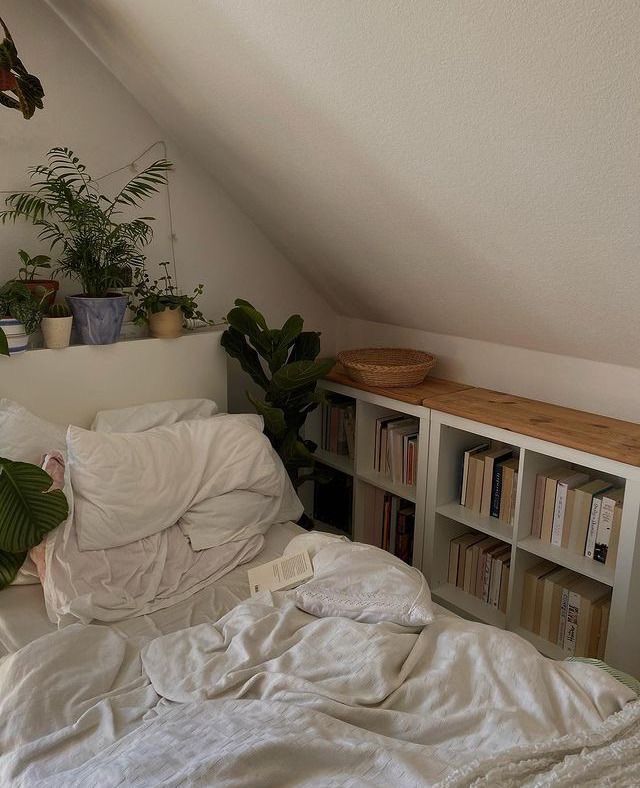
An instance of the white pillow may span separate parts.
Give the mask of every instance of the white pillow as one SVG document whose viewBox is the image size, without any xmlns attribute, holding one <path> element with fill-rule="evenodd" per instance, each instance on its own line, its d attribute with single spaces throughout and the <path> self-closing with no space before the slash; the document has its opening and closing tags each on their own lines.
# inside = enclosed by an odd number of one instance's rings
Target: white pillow
<svg viewBox="0 0 640 788">
<path fill-rule="evenodd" d="M 17 403 L 7 399 L 0 399 L 0 455 L 11 460 L 39 464 L 44 454 L 53 450 L 65 452 L 65 439 L 66 427 L 51 423 L 33 414 L 28 410 Z"/>
<path fill-rule="evenodd" d="M 217 497 L 236 491 L 248 491 L 263 496 L 268 514 L 274 515 L 284 498 L 286 475 L 268 440 L 262 433 L 262 420 L 259 416 L 227 414 L 153 429 L 138 433 L 101 433 L 70 427 L 67 434 L 68 465 L 75 498 L 75 520 L 80 550 L 104 549 L 125 545 L 159 532 L 179 522 L 188 537 L 193 528 L 204 529 L 208 537 L 206 546 L 211 547 L 265 532 L 275 520 L 250 518 L 246 523 L 242 507 L 227 507 L 220 521 L 215 520 L 221 509 Z"/>
<path fill-rule="evenodd" d="M 207 399 L 184 399 L 149 403 L 126 408 L 98 411 L 90 430 L 104 432 L 139 432 L 161 426 L 167 426 L 178 422 L 203 418 L 208 418 L 218 413 L 218 406 L 214 401 Z"/>
<path fill-rule="evenodd" d="M 420 627 L 430 623 L 434 618 L 430 593 L 424 574 L 387 552 L 369 545 L 333 540 L 317 552 L 313 558 L 314 578 L 295 589 L 295 598 L 297 607 L 317 617 L 344 617 L 367 623 L 391 622 L 404 626 Z M 286 550 L 295 553 L 298 549 L 294 543 L 305 536 L 294 538 Z"/>
</svg>

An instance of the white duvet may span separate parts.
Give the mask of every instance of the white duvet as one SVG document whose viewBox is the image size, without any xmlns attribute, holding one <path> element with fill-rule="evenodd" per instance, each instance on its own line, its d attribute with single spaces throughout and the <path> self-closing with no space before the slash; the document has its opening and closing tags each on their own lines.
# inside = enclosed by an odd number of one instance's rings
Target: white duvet
<svg viewBox="0 0 640 788">
<path fill-rule="evenodd" d="M 621 769 L 620 753 L 637 750 L 640 713 L 633 692 L 594 666 L 546 660 L 518 635 L 442 615 L 422 629 L 387 623 L 372 624 L 339 617 L 316 618 L 294 607 L 295 591 L 245 601 L 213 624 L 204 624 L 157 638 L 132 641 L 106 627 L 74 625 L 39 640 L 4 660 L 0 668 L 0 784 L 63 786 L 251 785 L 360 786 L 467 785 L 491 770 L 489 785 L 558 784 L 544 781 L 559 770 L 570 776 L 584 772 L 584 744 L 596 746 L 604 769 Z"/>
</svg>

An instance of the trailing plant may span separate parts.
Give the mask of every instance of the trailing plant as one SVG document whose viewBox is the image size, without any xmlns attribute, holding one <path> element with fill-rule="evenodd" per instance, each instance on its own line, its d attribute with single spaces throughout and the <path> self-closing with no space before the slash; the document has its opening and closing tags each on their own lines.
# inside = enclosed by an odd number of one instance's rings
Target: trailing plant
<svg viewBox="0 0 640 788">
<path fill-rule="evenodd" d="M 18 275 L 18 280 L 26 282 L 33 282 L 36 275 L 41 269 L 51 269 L 51 257 L 46 255 L 37 255 L 32 258 L 26 250 L 20 249 L 18 253 L 23 265 L 19 268 Z"/>
<path fill-rule="evenodd" d="M 43 287 L 43 296 L 39 299 L 34 297 L 24 283 L 18 280 L 11 280 L 0 287 L 0 316 L 6 316 L 17 320 L 24 325 L 27 335 L 31 334 L 39 327 L 43 313 L 43 306 L 44 300 L 47 296 L 47 291 Z"/>
<path fill-rule="evenodd" d="M 136 299 L 134 321 L 139 324 L 148 323 L 150 315 L 162 312 L 168 309 L 180 309 L 185 318 L 209 322 L 201 312 L 196 299 L 204 293 L 204 287 L 201 283 L 195 288 L 192 295 L 179 293 L 168 268 L 170 264 L 164 261 L 160 266 L 164 272 L 158 279 L 151 281 L 147 271 L 143 270 L 136 272 L 136 282 L 134 293 Z"/>
<path fill-rule="evenodd" d="M 47 152 L 47 163 L 29 168 L 33 190 L 11 194 L 6 199 L 6 209 L 0 212 L 0 220 L 4 223 L 25 219 L 40 229 L 38 237 L 59 254 L 57 273 L 79 280 L 86 296 L 104 297 L 110 289 L 125 287 L 131 269 L 144 265 L 143 249 L 153 238 L 152 217 L 140 217 L 127 221 L 119 220 L 124 210 L 139 205 L 158 190 L 158 186 L 167 182 L 167 173 L 172 163 L 163 159 L 154 162 L 135 176 L 112 198 L 101 193 L 96 182 L 86 171 L 86 167 L 70 149 L 58 147 Z"/>
<path fill-rule="evenodd" d="M 299 315 L 291 315 L 280 329 L 270 329 L 263 315 L 245 300 L 237 299 L 234 307 L 227 315 L 228 328 L 223 334 L 221 342 L 227 353 L 239 361 L 242 368 L 264 392 L 264 399 L 259 399 L 247 391 L 247 396 L 258 413 L 264 418 L 265 432 L 281 459 L 295 487 L 314 477 L 314 453 L 317 447 L 313 441 L 303 438 L 301 432 L 307 417 L 323 399 L 323 394 L 316 390 L 317 381 L 331 370 L 334 364 L 333 359 L 316 361 L 320 351 L 320 332 L 303 331 L 303 318 Z"/>
<path fill-rule="evenodd" d="M 72 314 L 70 309 L 67 305 L 59 303 L 60 304 L 54 304 L 50 306 L 47 312 L 47 316 L 50 318 L 66 318 L 71 317 Z"/>
<path fill-rule="evenodd" d="M 51 490 L 52 479 L 44 470 L 32 464 L 13 461 L 0 457 L 0 589 L 5 588 L 14 580 L 27 555 L 28 550 L 40 543 L 46 534 L 65 520 L 68 515 L 68 503 L 62 490 Z"/>
<path fill-rule="evenodd" d="M 18 55 L 17 49 L 10 33 L 4 22 L 0 17 L 0 25 L 5 36 L 0 43 L 0 105 L 20 111 L 25 119 L 30 119 L 35 112 L 36 108 L 42 109 L 44 93 L 41 82 L 36 76 L 29 74 Z"/>
</svg>

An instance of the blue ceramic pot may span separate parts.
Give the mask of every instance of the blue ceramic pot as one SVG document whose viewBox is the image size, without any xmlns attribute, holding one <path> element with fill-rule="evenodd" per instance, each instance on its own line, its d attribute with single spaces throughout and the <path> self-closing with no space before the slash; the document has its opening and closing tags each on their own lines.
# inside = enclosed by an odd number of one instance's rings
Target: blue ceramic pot
<svg viewBox="0 0 640 788">
<path fill-rule="evenodd" d="M 115 343 L 119 337 L 128 301 L 127 297 L 123 295 L 114 295 L 103 297 L 89 297 L 81 295 L 66 296 L 66 299 L 74 319 L 74 326 L 82 343 L 88 345 L 101 345 Z"/>
</svg>

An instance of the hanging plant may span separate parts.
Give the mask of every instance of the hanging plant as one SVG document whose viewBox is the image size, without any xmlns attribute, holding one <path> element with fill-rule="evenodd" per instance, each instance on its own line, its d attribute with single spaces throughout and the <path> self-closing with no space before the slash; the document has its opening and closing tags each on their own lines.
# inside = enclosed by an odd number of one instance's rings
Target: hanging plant
<svg viewBox="0 0 640 788">
<path fill-rule="evenodd" d="M 0 25 L 4 33 L 4 38 L 0 44 L 0 105 L 20 111 L 25 119 L 31 118 L 35 112 L 36 108 L 42 109 L 44 93 L 41 82 L 36 76 L 29 74 L 20 59 L 12 37 L 4 21 L 0 17 Z"/>
</svg>

